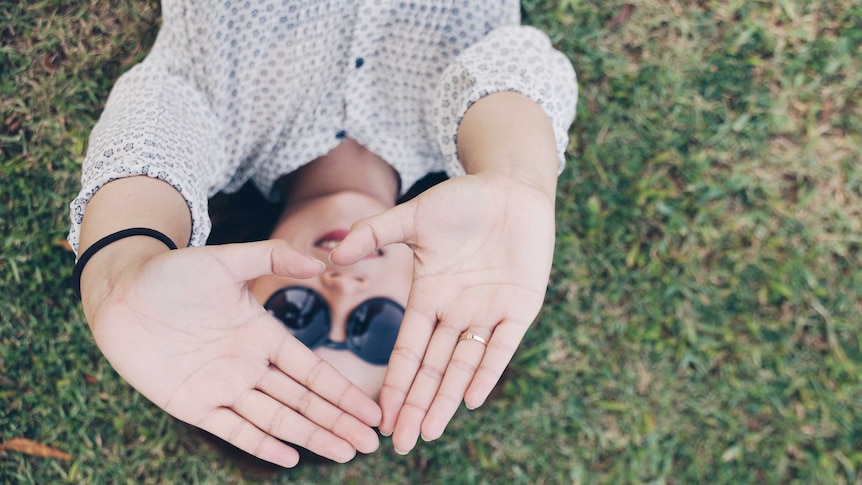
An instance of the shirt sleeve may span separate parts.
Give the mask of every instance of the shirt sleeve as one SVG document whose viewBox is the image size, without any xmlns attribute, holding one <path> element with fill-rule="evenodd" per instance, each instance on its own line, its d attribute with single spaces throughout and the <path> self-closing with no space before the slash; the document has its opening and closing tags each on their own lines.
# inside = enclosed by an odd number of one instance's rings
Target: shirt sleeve
<svg viewBox="0 0 862 485">
<path fill-rule="evenodd" d="M 562 53 L 554 49 L 546 35 L 535 28 L 520 25 L 499 27 L 491 31 L 487 36 L 464 51 L 444 70 L 432 101 L 432 118 L 436 137 L 444 158 L 445 169 L 450 178 L 466 173 L 458 157 L 456 142 L 457 129 L 468 108 L 481 98 L 495 92 L 508 91 L 518 92 L 528 97 L 541 106 L 552 122 L 556 138 L 560 172 L 564 168 L 566 148 L 568 144 L 568 130 L 574 120 L 578 95 L 577 78 L 571 63 Z"/>
<path fill-rule="evenodd" d="M 160 179 L 172 185 L 185 198 L 192 215 L 191 246 L 204 245 L 211 226 L 207 210 L 207 195 L 213 174 L 223 162 L 219 125 L 203 92 L 190 77 L 182 58 L 168 47 L 176 41 L 176 35 L 163 27 L 152 51 L 144 61 L 123 75 L 113 87 L 99 121 L 91 133 L 88 150 L 82 166 L 81 190 L 70 205 L 71 226 L 68 241 L 77 254 L 81 224 L 87 204 L 95 193 L 107 183 L 120 178 L 142 175 Z"/>
</svg>

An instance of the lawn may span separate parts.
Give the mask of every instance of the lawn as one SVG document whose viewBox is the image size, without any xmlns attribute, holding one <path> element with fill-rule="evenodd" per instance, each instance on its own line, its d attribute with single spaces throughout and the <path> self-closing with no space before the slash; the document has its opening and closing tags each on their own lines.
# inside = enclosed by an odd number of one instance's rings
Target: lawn
<svg viewBox="0 0 862 485">
<path fill-rule="evenodd" d="M 809 1 L 525 0 L 526 22 L 543 29 L 576 66 L 582 93 L 558 195 L 557 250 L 546 305 L 515 357 L 509 375 L 492 401 L 475 412 L 461 408 L 442 440 L 421 444 L 406 458 L 396 455 L 385 437 L 379 452 L 344 466 L 308 465 L 280 473 L 242 469 L 199 435 L 150 404 L 116 375 L 93 343 L 70 283 L 74 257 L 67 248 L 68 204 L 76 191 L 88 137 L 115 78 L 146 55 L 160 24 L 155 1 L 42 1 L 0 4 L 0 316 L 0 443 L 22 437 L 67 453 L 70 459 L 46 458 L 11 450 L 0 452 L 0 483 L 246 483 L 266 478 L 276 483 L 653 483 L 862 484 L 862 150 L 862 2 L 858 0 Z"/>
</svg>

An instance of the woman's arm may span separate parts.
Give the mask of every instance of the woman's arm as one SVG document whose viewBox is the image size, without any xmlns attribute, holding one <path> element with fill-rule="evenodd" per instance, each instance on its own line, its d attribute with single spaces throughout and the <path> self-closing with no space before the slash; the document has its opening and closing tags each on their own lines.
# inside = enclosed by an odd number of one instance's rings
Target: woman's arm
<svg viewBox="0 0 862 485">
<path fill-rule="evenodd" d="M 373 218 L 359 222 L 332 255 L 334 263 L 349 265 L 373 250 L 395 242 L 406 242 L 414 251 L 414 278 L 403 323 L 391 357 L 380 399 L 383 416 L 380 432 L 393 433 L 393 444 L 400 454 L 411 450 L 420 434 L 426 440 L 438 439 L 462 400 L 471 410 L 483 404 L 542 306 L 552 262 L 554 243 L 554 205 L 558 163 L 553 131 L 548 117 L 538 104 L 518 93 L 502 92 L 489 95 L 472 105 L 464 117 L 458 132 L 458 149 L 468 175 L 455 177 L 434 187 L 412 200 Z M 474 341 L 459 341 L 459 335 L 467 330 L 487 340 L 487 348 Z"/>
<path fill-rule="evenodd" d="M 86 216 L 82 222 L 79 241 L 79 254 L 83 254 L 93 243 L 108 235 L 127 228 L 140 227 L 154 229 L 166 235 L 179 247 L 188 245 L 191 229 L 191 218 L 187 204 L 178 191 L 163 181 L 144 176 L 137 176 L 116 180 L 107 184 L 93 196 L 87 207 Z M 81 276 L 81 291 L 83 311 L 89 323 L 94 324 L 94 314 L 123 271 L 133 265 L 139 265 L 158 254 L 169 250 L 161 241 L 146 237 L 132 237 L 117 241 L 100 250 L 87 263 Z"/>
<path fill-rule="evenodd" d="M 462 400 L 471 409 L 482 405 L 541 308 L 548 282 L 554 247 L 554 206 L 557 175 L 562 168 L 577 99 L 576 77 L 569 60 L 554 49 L 546 35 L 531 27 L 509 26 L 497 28 L 457 57 L 442 74 L 430 100 L 429 114 L 450 179 L 386 213 L 357 223 L 331 257 L 334 262 L 348 265 L 387 243 L 406 242 L 414 251 L 414 279 L 403 322 L 380 396 L 383 418 L 380 431 L 393 434 L 394 448 L 402 454 L 412 449 L 419 435 L 430 441 L 440 436 Z M 487 348 L 474 341 L 459 341 L 459 335 L 467 330 L 487 340 Z"/>
<path fill-rule="evenodd" d="M 548 116 L 537 103 L 517 92 L 498 92 L 482 98 L 471 106 L 460 123 L 457 134 L 458 155 L 467 174 L 492 173 L 512 177 L 534 186 L 554 202 L 559 164 L 554 129 Z"/>
<path fill-rule="evenodd" d="M 523 149 L 534 151 L 527 142 L 535 138 L 536 130 L 541 130 L 553 137 L 558 173 L 564 167 L 569 128 L 575 116 L 578 94 L 576 74 L 569 59 L 554 48 L 545 34 L 535 28 L 524 26 L 504 26 L 493 30 L 483 39 L 462 53 L 442 74 L 429 104 L 432 117 L 429 122 L 444 158 L 445 171 L 452 177 L 467 173 L 470 155 L 463 143 L 465 131 L 464 120 L 468 115 L 483 118 L 482 123 L 471 124 L 481 131 L 486 122 L 515 136 L 511 138 L 494 137 L 495 132 L 489 128 L 486 139 L 499 146 L 489 148 L 500 153 L 511 148 L 523 155 Z M 516 105 L 495 97 L 494 106 L 487 109 L 473 109 L 492 93 L 520 94 L 532 101 L 535 106 L 526 104 L 524 99 Z M 532 133 L 511 132 L 516 122 L 527 128 Z M 488 148 L 480 140 L 467 138 L 467 142 L 483 149 Z M 521 123 L 513 118 L 526 113 L 530 117 L 527 122 Z M 532 158 L 529 164 L 541 163 Z M 514 147 L 513 143 L 522 143 L 521 147 Z M 552 132 L 545 131 L 550 126 Z"/>
</svg>

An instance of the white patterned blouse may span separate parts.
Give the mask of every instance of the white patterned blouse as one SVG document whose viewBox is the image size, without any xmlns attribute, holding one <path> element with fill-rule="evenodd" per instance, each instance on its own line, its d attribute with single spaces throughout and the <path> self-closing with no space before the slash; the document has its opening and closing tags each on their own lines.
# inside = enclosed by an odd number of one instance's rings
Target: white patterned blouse
<svg viewBox="0 0 862 485">
<path fill-rule="evenodd" d="M 162 27 L 148 57 L 119 78 L 91 135 L 82 171 L 82 189 L 70 205 L 72 225 L 68 239 L 77 252 L 79 229 L 87 203 L 101 186 L 117 178 L 143 174 L 168 181 L 186 198 L 193 218 L 191 245 L 204 245 L 211 227 L 206 200 L 219 191 L 235 191 L 251 178 L 264 195 L 276 199 L 275 180 L 335 148 L 345 136 L 352 138 L 391 164 L 400 175 L 402 192 L 429 172 L 444 171 L 450 176 L 464 174 L 457 155 L 455 135 L 462 116 L 475 100 L 497 91 L 519 91 L 538 103 L 553 121 L 562 170 L 568 129 L 574 119 L 578 84 L 570 61 L 552 46 L 546 34 L 521 24 L 518 0 L 359 1 L 247 0 L 165 0 L 162 5 Z"/>
</svg>

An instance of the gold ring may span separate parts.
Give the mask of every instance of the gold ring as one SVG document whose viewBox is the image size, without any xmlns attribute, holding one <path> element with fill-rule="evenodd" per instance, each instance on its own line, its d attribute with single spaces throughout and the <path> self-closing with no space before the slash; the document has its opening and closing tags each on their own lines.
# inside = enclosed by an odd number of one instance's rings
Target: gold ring
<svg viewBox="0 0 862 485">
<path fill-rule="evenodd" d="M 474 333 L 470 332 L 464 332 L 460 334 L 458 341 L 470 340 L 474 340 L 484 345 L 487 345 L 487 340 L 484 338 Z"/>
</svg>

